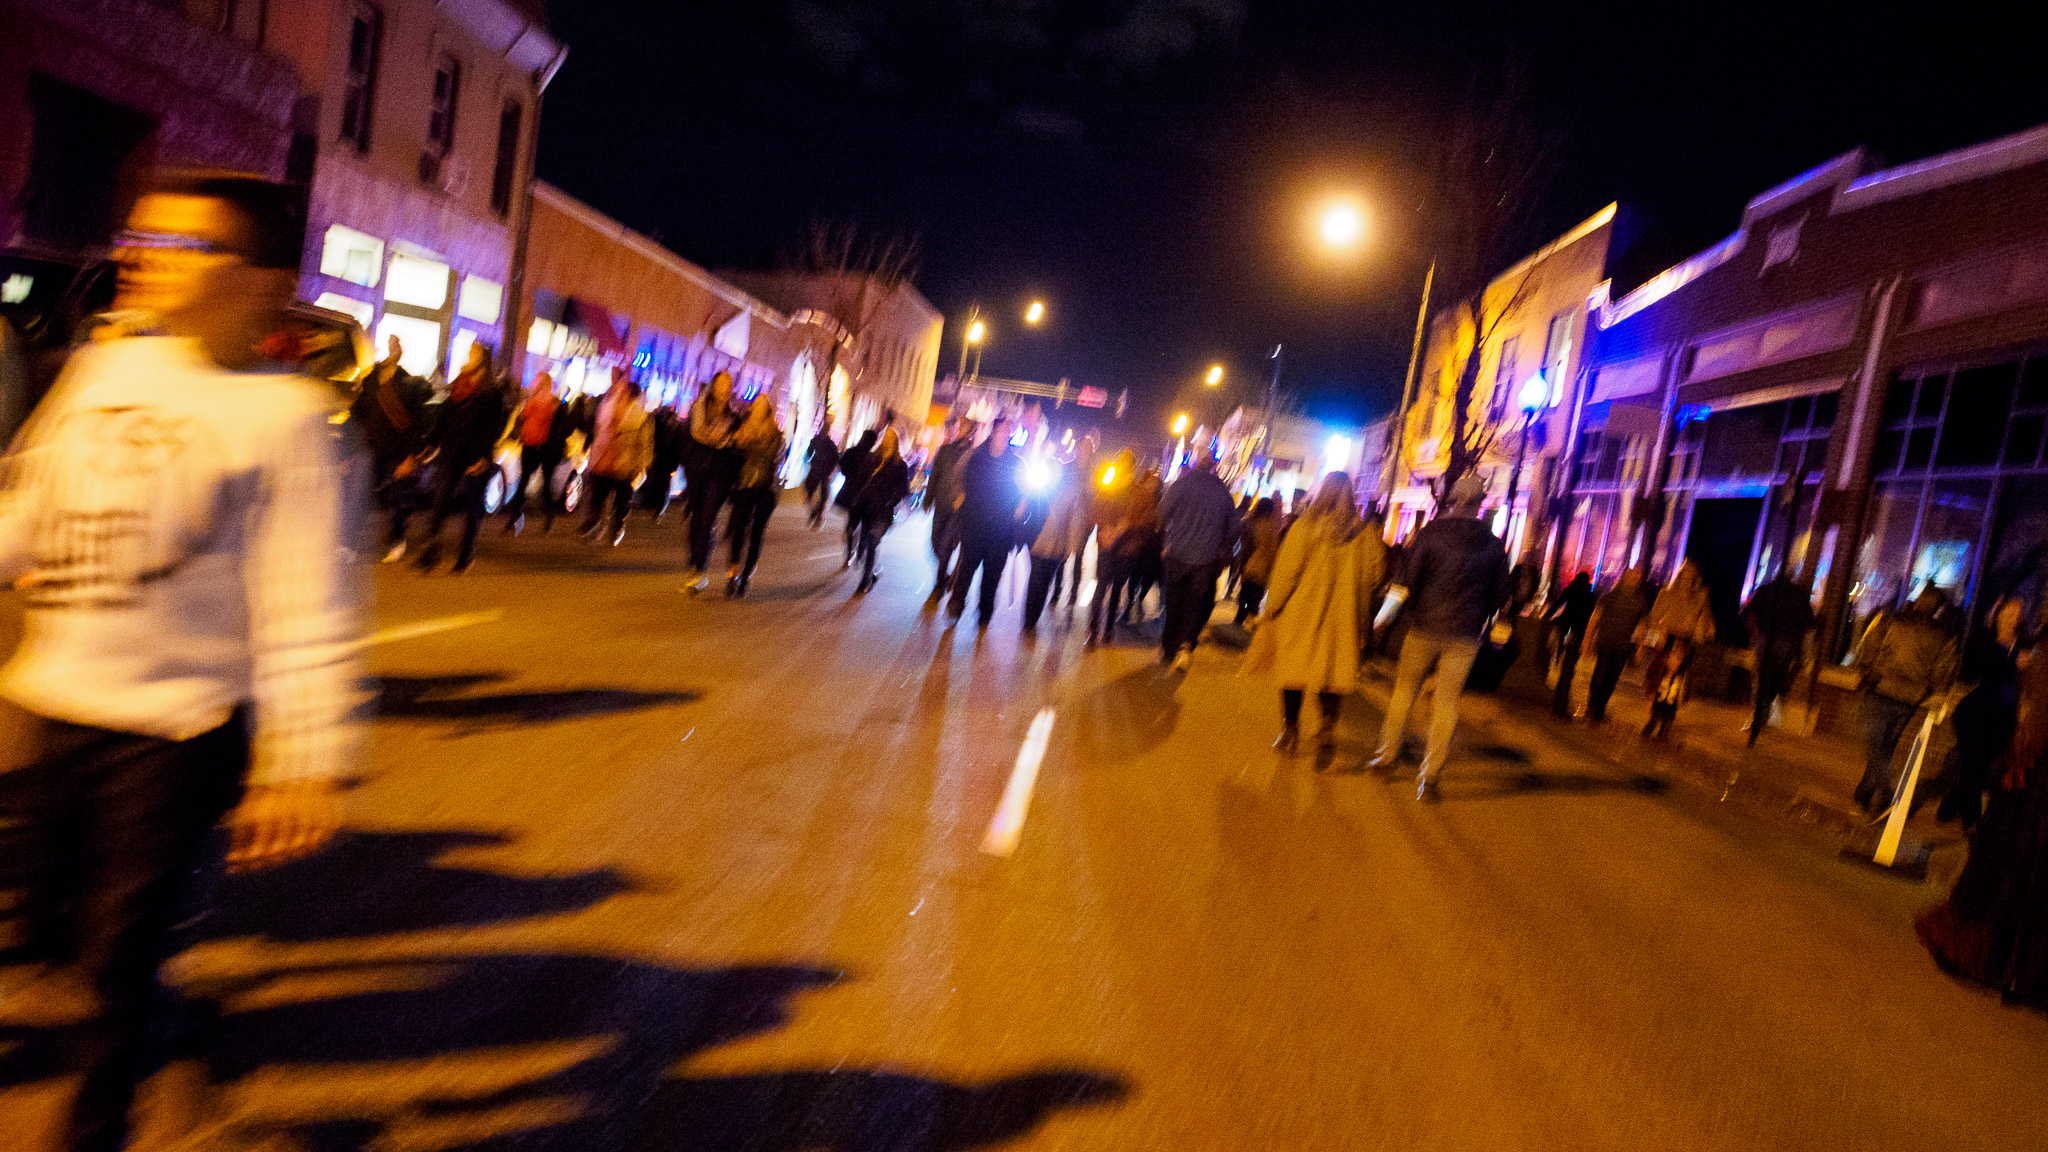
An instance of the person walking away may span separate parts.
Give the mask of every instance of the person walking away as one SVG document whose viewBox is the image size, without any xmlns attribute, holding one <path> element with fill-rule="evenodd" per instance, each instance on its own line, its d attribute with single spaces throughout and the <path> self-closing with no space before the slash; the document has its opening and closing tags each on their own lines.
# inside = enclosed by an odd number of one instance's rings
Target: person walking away
<svg viewBox="0 0 2048 1152">
<path fill-rule="evenodd" d="M 1589 574 L 1580 571 L 1555 598 L 1547 613 L 1547 618 L 1554 628 L 1552 642 L 1558 655 L 1556 684 L 1553 692 L 1552 711 L 1555 718 L 1571 719 L 1573 685 L 1587 627 L 1597 603 Z"/>
<path fill-rule="evenodd" d="M 1133 487 L 1130 506 L 1131 528 L 1123 537 L 1132 553 L 1129 584 L 1131 591 L 1124 615 L 1124 624 L 1142 623 L 1144 619 L 1144 601 L 1163 576 L 1162 544 L 1159 529 L 1158 512 L 1162 486 L 1159 469 L 1155 466 L 1146 466 Z"/>
<path fill-rule="evenodd" d="M 1868 628 L 1853 661 L 1861 682 L 1867 756 L 1865 772 L 1854 792 L 1855 801 L 1869 813 L 1889 809 L 1898 783 L 1893 770 L 1894 753 L 1904 731 L 1922 705 L 1947 691 L 1957 667 L 1957 644 L 1934 619 L 1945 603 L 1945 595 L 1931 586 L 1921 592 L 1903 614 L 1880 614 Z"/>
<path fill-rule="evenodd" d="M 873 588 L 880 574 L 877 559 L 880 542 L 893 523 L 895 512 L 910 490 L 909 469 L 901 454 L 898 435 L 892 426 L 882 434 L 873 450 L 872 464 L 853 504 L 861 531 L 857 547 L 861 575 L 854 594 L 861 595 Z"/>
<path fill-rule="evenodd" d="M 384 562 L 392 564 L 405 556 L 408 520 L 414 508 L 419 478 L 420 455 L 426 448 L 428 424 L 427 406 L 433 389 L 402 367 L 403 344 L 395 334 L 387 340 L 387 354 L 363 380 L 352 403 L 349 418 L 370 455 L 372 492 L 389 516 Z"/>
<path fill-rule="evenodd" d="M 1075 473 L 1079 487 L 1079 512 L 1072 524 L 1073 532 L 1069 539 L 1070 555 L 1066 584 L 1067 603 L 1070 614 L 1078 599 L 1089 537 L 1097 532 L 1099 521 L 1099 497 L 1101 489 L 1097 482 L 1099 442 L 1097 435 L 1091 431 L 1081 438 L 1074 461 Z M 1053 596 L 1057 600 L 1060 581 L 1056 574 Z"/>
<path fill-rule="evenodd" d="M 738 423 L 732 412 L 732 378 L 721 370 L 701 389 L 691 407 L 687 450 L 690 463 L 685 494 L 689 520 L 689 558 L 683 581 L 686 591 L 700 592 L 709 587 L 708 571 L 717 515 L 725 501 L 735 471 L 731 450 Z"/>
<path fill-rule="evenodd" d="M 642 387 L 621 368 L 613 368 L 613 384 L 599 406 L 586 474 L 587 508 L 581 534 L 588 540 L 608 539 L 613 547 L 621 544 L 636 480 L 647 469 L 653 457 L 653 420 L 642 402 Z M 608 527 L 603 520 L 607 501 L 613 507 Z"/>
<path fill-rule="evenodd" d="M 734 440 L 743 457 L 731 499 L 732 508 L 728 527 L 730 555 L 726 594 L 732 597 L 744 596 L 758 562 L 766 528 L 777 502 L 779 482 L 778 473 L 785 451 L 785 437 L 777 421 L 772 398 L 765 391 L 753 400 Z"/>
<path fill-rule="evenodd" d="M 839 465 L 840 453 L 830 434 L 831 415 L 826 412 L 806 451 L 807 470 L 804 485 L 809 527 L 814 530 L 821 527 L 833 477 Z"/>
<path fill-rule="evenodd" d="M 470 346 L 467 364 L 454 380 L 434 422 L 436 497 L 425 543 L 415 563 L 421 572 L 430 572 L 440 562 L 442 530 L 452 514 L 461 514 L 462 526 L 457 556 L 451 571 L 457 574 L 467 571 L 473 561 L 476 538 L 484 516 L 486 491 L 490 473 L 497 467 L 493 453 L 510 417 L 503 392 L 490 368 L 491 347 L 480 340 Z"/>
<path fill-rule="evenodd" d="M 1598 600 L 1586 630 L 1593 640 L 1595 660 L 1589 688 L 1587 719 L 1597 723 L 1605 720 L 1607 706 L 1636 647 L 1640 628 L 1650 609 L 1650 599 L 1642 568 L 1629 568 L 1622 573 L 1615 586 Z"/>
<path fill-rule="evenodd" d="M 1226 598 L 1236 598 L 1240 584 L 1245 556 L 1244 550 L 1237 544 L 1244 539 L 1244 525 L 1248 521 L 1255 502 L 1255 496 L 1249 491 L 1241 496 L 1236 508 L 1238 530 L 1234 535 L 1234 541 L 1226 572 L 1224 594 Z"/>
<path fill-rule="evenodd" d="M 1014 454 L 1009 451 L 1010 422 L 1000 417 L 991 421 L 988 438 L 967 460 L 962 476 L 962 500 L 960 508 L 961 563 L 951 582 L 948 628 L 958 623 L 965 611 L 969 587 L 980 573 L 977 628 L 985 632 L 993 616 L 1002 571 L 1015 541 L 1023 500 Z"/>
<path fill-rule="evenodd" d="M 1416 532 L 1405 557 L 1403 571 L 1388 601 L 1407 614 L 1408 629 L 1397 666 L 1395 684 L 1371 767 L 1391 771 L 1400 756 L 1407 719 L 1426 677 L 1435 669 L 1435 695 L 1426 753 L 1418 773 L 1417 799 L 1430 803 L 1440 799 L 1438 787 L 1456 728 L 1460 696 L 1488 624 L 1505 604 L 1510 592 L 1508 557 L 1502 544 L 1478 518 L 1486 492 L 1482 480 L 1469 474 L 1458 481 L 1449 494 L 1448 511 Z"/>
<path fill-rule="evenodd" d="M 1125 536 L 1131 529 L 1132 495 L 1137 479 L 1134 455 L 1128 450 L 1119 452 L 1102 474 L 1094 500 L 1097 529 L 1096 585 L 1091 599 L 1086 644 L 1092 647 L 1100 641 L 1109 639 L 1117 620 L 1120 598 L 1130 579 L 1135 550 L 1124 547 Z"/>
<path fill-rule="evenodd" d="M 2031 661 L 2021 672 L 2015 737 L 2003 751 L 2003 770 L 1994 781 L 1989 805 L 1971 837 L 1967 862 L 1945 903 L 1926 912 L 1915 923 L 1916 932 L 1936 963 L 1949 974 L 1999 993 L 2007 1004 L 2048 1007 L 2048 874 L 2048 666 Z"/>
<path fill-rule="evenodd" d="M 304 237 L 303 194 L 253 175 L 167 174 L 138 199 L 117 248 L 120 307 L 150 314 L 142 333 L 79 349 L 0 465 L 0 582 L 21 592 L 27 636 L 0 674 L 0 938 L 65 941 L 74 977 L 93 992 L 94 1016 L 65 1030 L 62 1043 L 82 1082 L 70 1101 L 60 1146 L 73 1152 L 114 1152 L 126 1143 L 129 1105 L 142 1078 L 182 1053 L 177 997 L 156 976 L 177 947 L 175 928 L 215 867 L 212 831 L 226 817 L 230 869 L 260 868 L 317 851 L 339 825 L 339 779 L 357 771 L 359 676 L 367 608 L 350 549 L 368 494 L 348 481 L 328 388 L 261 353 L 293 295 Z"/>
<path fill-rule="evenodd" d="M 1646 663 L 1645 685 L 1650 697 L 1649 716 L 1642 735 L 1649 740 L 1669 736 L 1685 693 L 1690 662 L 1698 646 L 1714 634 L 1709 592 L 1694 561 L 1687 558 L 1670 584 L 1655 596 L 1644 626 L 1644 644 L 1650 655 Z"/>
<path fill-rule="evenodd" d="M 658 524 L 665 515 L 672 497 L 676 473 L 680 469 L 689 445 L 688 433 L 682 418 L 672 407 L 662 406 L 652 411 L 652 454 L 646 477 L 639 490 L 640 503 Z"/>
<path fill-rule="evenodd" d="M 1981 817 L 1984 790 L 1992 783 L 1991 770 L 2012 739 L 2018 720 L 2021 670 L 2033 661 L 2023 629 L 2024 602 L 2012 595 L 2000 599 L 1962 649 L 1961 680 L 1972 686 L 1953 715 L 1956 743 L 1950 785 L 1938 809 L 1938 820 L 1959 820 L 1966 829 L 1973 829 Z"/>
<path fill-rule="evenodd" d="M 1271 653 L 1273 679 L 1281 691 L 1284 727 L 1274 747 L 1289 756 L 1299 749 L 1299 715 L 1308 692 L 1316 693 L 1320 723 L 1316 738 L 1319 769 L 1327 765 L 1344 696 L 1356 691 L 1360 654 L 1368 634 L 1370 604 L 1385 575 L 1386 545 L 1357 515 L 1350 477 L 1338 471 L 1325 476 L 1315 496 L 1278 549 L 1253 651 Z"/>
<path fill-rule="evenodd" d="M 845 549 L 842 567 L 850 567 L 854 561 L 860 537 L 860 520 L 855 500 L 876 462 L 874 453 L 880 432 L 871 428 L 863 432 L 859 440 L 841 455 L 839 465 L 842 481 L 835 503 L 847 514 L 844 532 Z"/>
<path fill-rule="evenodd" d="M 1048 599 L 1057 600 L 1056 581 L 1065 565 L 1076 534 L 1077 526 L 1086 514 L 1091 477 L 1087 468 L 1077 466 L 1069 469 L 1060 481 L 1049 506 L 1046 518 L 1030 547 L 1030 566 L 1023 611 L 1023 631 L 1034 635 Z"/>
<path fill-rule="evenodd" d="M 1769 722 L 1774 703 L 1788 694 L 1795 675 L 1804 659 L 1806 640 L 1819 624 L 1811 606 L 1811 592 L 1782 571 L 1754 591 L 1740 612 L 1751 633 L 1755 663 L 1754 707 L 1748 734 L 1748 745 L 1754 747 Z"/>
<path fill-rule="evenodd" d="M 562 446 L 566 441 L 566 428 L 560 442 L 555 437 L 555 425 L 563 413 L 563 405 L 554 390 L 551 374 L 544 372 L 537 375 L 513 418 L 521 452 L 520 478 L 507 511 L 505 534 L 515 535 L 522 529 L 529 487 L 537 477 L 539 483 L 544 532 L 551 530 L 559 502 L 552 490 L 554 472 L 562 461 Z"/>
<path fill-rule="evenodd" d="M 954 555 L 961 545 L 957 515 L 963 496 L 962 481 L 966 461 L 974 446 L 975 425 L 971 421 L 960 420 L 955 423 L 952 436 L 936 450 L 931 463 L 926 491 L 926 501 L 932 512 L 931 546 L 937 565 L 937 574 L 931 598 L 934 603 L 947 592 Z"/>
<path fill-rule="evenodd" d="M 1242 558 L 1238 590 L 1238 605 L 1234 621 L 1241 627 L 1259 612 L 1281 544 L 1279 512 L 1271 497 L 1262 497 L 1254 502 L 1242 525 L 1237 550 Z"/>
<path fill-rule="evenodd" d="M 1195 649 L 1214 611 L 1217 587 L 1234 547 L 1238 517 L 1236 505 L 1227 485 L 1216 475 L 1216 459 L 1206 444 L 1195 452 L 1188 466 L 1165 491 L 1160 506 L 1162 561 L 1162 661 L 1183 674 L 1191 669 Z"/>
</svg>

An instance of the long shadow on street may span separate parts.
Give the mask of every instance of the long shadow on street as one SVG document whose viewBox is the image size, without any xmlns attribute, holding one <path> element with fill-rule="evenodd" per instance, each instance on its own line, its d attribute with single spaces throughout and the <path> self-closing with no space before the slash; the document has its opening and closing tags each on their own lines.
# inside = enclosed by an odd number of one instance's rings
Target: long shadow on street
<svg viewBox="0 0 2048 1152">
<path fill-rule="evenodd" d="M 226 1093 L 229 1116 L 242 1137 L 282 1131 L 315 1152 L 411 1147 L 474 1150 L 758 1150 L 762 1152 L 945 1152 L 1015 1138 L 1060 1109 L 1114 1103 L 1128 1092 L 1121 1079 L 1080 1069 L 1038 1069 L 974 1084 L 875 1068 L 789 1069 L 711 1076 L 678 1074 L 676 1065 L 709 1048 L 786 1025 L 794 996 L 841 982 L 841 970 L 807 963 L 682 967 L 622 956 L 567 953 L 433 953 L 390 956 L 370 960 L 271 965 L 254 974 L 191 974 L 191 1049 Z M 204 938 L 256 937 L 300 943 L 548 916 L 592 906 L 635 886 L 609 868 L 556 876 L 515 876 L 437 863 L 449 849 L 504 843 L 493 833 L 451 831 L 350 835 L 327 852 L 275 870 L 221 880 L 215 913 L 197 925 Z M 55 1074 L 64 1039 L 57 1031 L 0 1030 L 0 1083 L 21 1083 Z"/>
<path fill-rule="evenodd" d="M 588 718 L 695 702 L 699 694 L 688 691 L 658 691 L 618 688 L 585 688 L 510 692 L 476 693 L 474 689 L 509 679 L 504 673 L 465 673 L 427 676 L 382 676 L 375 679 L 375 710 L 380 717 L 414 720 L 439 720 L 463 723 L 470 729 L 504 727 Z"/>
</svg>

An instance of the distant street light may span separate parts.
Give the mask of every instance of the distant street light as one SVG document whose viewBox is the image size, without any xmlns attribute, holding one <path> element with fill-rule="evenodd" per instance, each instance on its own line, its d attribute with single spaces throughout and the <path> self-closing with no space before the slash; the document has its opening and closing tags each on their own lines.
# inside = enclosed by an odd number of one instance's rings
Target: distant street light
<svg viewBox="0 0 2048 1152">
<path fill-rule="evenodd" d="M 1043 320 L 1045 313 L 1045 306 L 1043 302 L 1034 300 L 1029 305 L 1024 315 L 1024 319 L 1027 324 L 1036 325 Z"/>
<path fill-rule="evenodd" d="M 1211 387 L 1220 386 L 1224 373 L 1224 368 L 1221 364 L 1211 365 L 1205 379 L 1205 385 Z"/>
<path fill-rule="evenodd" d="M 1171 426 L 1171 432 L 1176 436 L 1184 435 L 1188 429 L 1190 421 L 1189 415 L 1185 413 L 1177 414 Z"/>
<path fill-rule="evenodd" d="M 971 345 L 982 341 L 986 333 L 986 328 L 983 322 L 976 320 L 969 327 L 966 338 Z"/>
<path fill-rule="evenodd" d="M 978 377 L 981 351 L 980 346 L 986 334 L 986 326 L 979 318 L 978 304 L 970 307 L 969 322 L 963 333 L 960 355 L 960 364 L 956 379 L 963 383 L 970 379 L 967 372 L 967 359 L 970 346 L 974 347 L 975 357 L 975 377 Z"/>
</svg>

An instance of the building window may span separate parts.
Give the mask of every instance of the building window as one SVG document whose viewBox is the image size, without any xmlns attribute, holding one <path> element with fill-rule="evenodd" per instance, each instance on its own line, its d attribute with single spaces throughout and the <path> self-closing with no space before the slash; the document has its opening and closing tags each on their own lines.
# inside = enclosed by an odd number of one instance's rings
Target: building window
<svg viewBox="0 0 2048 1152">
<path fill-rule="evenodd" d="M 462 317 L 488 325 L 497 324 L 502 307 L 503 286 L 498 282 L 476 275 L 464 276 L 458 297 L 457 312 Z"/>
<path fill-rule="evenodd" d="M 352 145 L 359 154 L 368 151 L 371 139 L 371 125 L 375 86 L 381 49 L 382 12 L 372 5 L 358 3 L 355 7 L 351 20 L 342 112 L 341 139 Z"/>
<path fill-rule="evenodd" d="M 1515 374 L 1517 369 L 1519 350 L 1519 335 L 1507 337 L 1501 342 L 1495 377 L 1489 398 L 1489 423 L 1498 424 L 1503 421 L 1515 389 Z"/>
<path fill-rule="evenodd" d="M 385 301 L 436 311 L 445 308 L 449 292 L 450 269 L 445 263 L 399 253 L 393 255 L 386 277 Z"/>
<path fill-rule="evenodd" d="M 491 193 L 491 209 L 501 217 L 510 213 L 518 169 L 517 164 L 520 133 L 523 116 L 523 105 L 514 100 L 507 100 L 501 111 Z"/>
<path fill-rule="evenodd" d="M 320 269 L 322 274 L 367 287 L 376 287 L 383 262 L 384 243 L 379 239 L 341 225 L 333 225 L 328 228 L 324 236 Z"/>
<path fill-rule="evenodd" d="M 1561 403 L 1572 351 L 1573 327 L 1576 316 L 1575 309 L 1557 313 L 1550 323 L 1544 360 L 1543 373 L 1549 387 L 1548 405 L 1554 406 Z"/>
<path fill-rule="evenodd" d="M 435 65 L 427 139 L 420 159 L 419 172 L 421 181 L 438 186 L 443 184 L 442 162 L 453 153 L 461 69 L 460 62 L 451 54 L 441 54 Z"/>
<path fill-rule="evenodd" d="M 339 293 L 327 292 L 319 295 L 314 302 L 316 306 L 344 313 L 353 317 L 366 332 L 370 329 L 375 313 L 374 305 Z"/>
</svg>

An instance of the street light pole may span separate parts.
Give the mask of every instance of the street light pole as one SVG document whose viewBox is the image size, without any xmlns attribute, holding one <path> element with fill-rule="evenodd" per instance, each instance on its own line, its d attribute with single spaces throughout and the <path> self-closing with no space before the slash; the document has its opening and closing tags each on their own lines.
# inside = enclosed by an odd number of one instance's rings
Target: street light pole
<svg viewBox="0 0 2048 1152">
<path fill-rule="evenodd" d="M 971 304 L 968 319 L 962 330 L 962 339 L 958 372 L 956 377 L 963 385 L 967 379 L 966 370 L 969 345 L 978 343 L 972 335 L 979 320 L 978 304 Z M 977 355 L 977 375 L 979 362 Z"/>
</svg>

